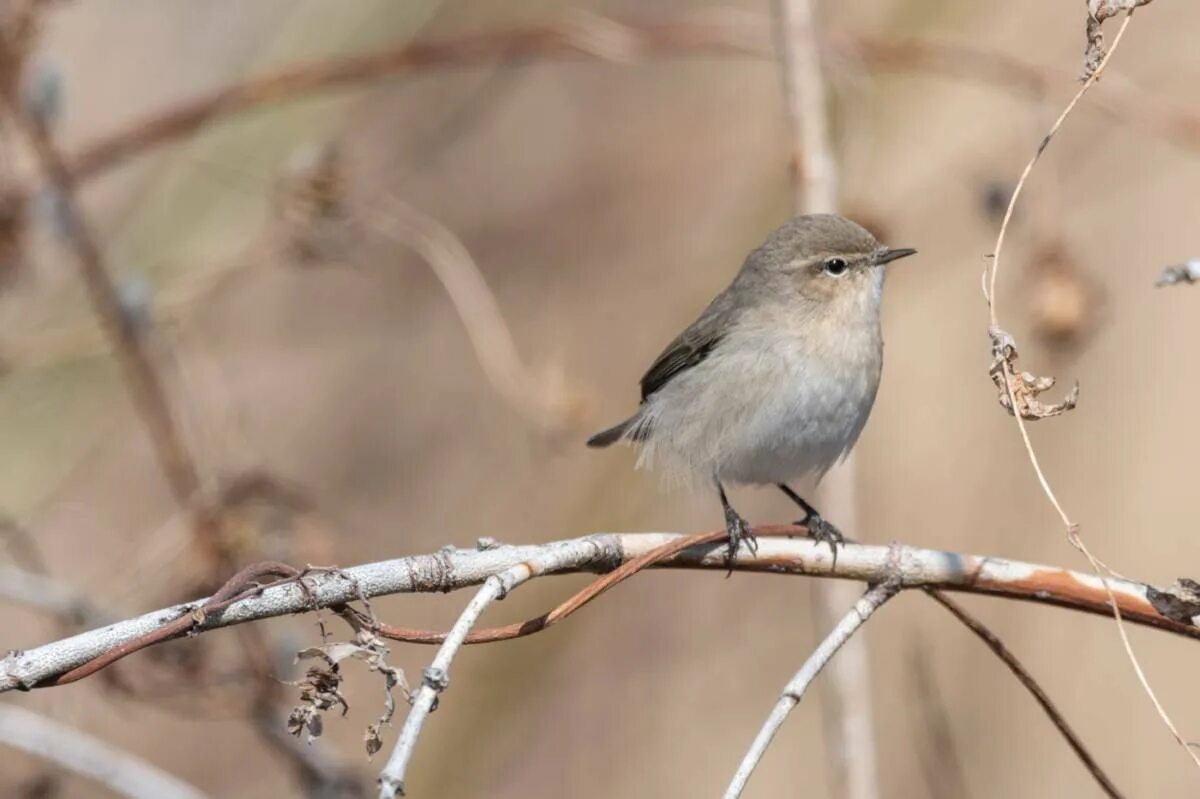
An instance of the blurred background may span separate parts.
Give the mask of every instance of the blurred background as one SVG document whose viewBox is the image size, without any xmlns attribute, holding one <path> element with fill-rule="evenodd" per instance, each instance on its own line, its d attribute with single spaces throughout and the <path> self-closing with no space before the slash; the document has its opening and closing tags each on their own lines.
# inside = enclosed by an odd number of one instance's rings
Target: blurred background
<svg viewBox="0 0 1200 799">
<path fill-rule="evenodd" d="M 431 42 L 489 41 L 515 30 L 563 30 L 587 43 L 590 57 L 447 47 L 402 69 L 213 118 L 193 132 L 94 167 L 77 192 L 133 329 L 162 378 L 228 559 L 348 565 L 494 539 L 535 543 L 601 531 L 706 531 L 722 524 L 713 496 L 664 491 L 628 449 L 586 450 L 583 439 L 632 409 L 643 368 L 731 277 L 748 251 L 790 214 L 789 125 L 770 44 L 768 3 L 599 2 L 194 2 L 48 3 L 20 61 L 20 93 L 68 156 L 221 87 L 288 67 Z M 1039 489 L 1012 419 L 996 403 L 980 278 L 1015 177 L 1077 85 L 1084 45 L 1084 2 L 876 0 L 818 6 L 842 209 L 891 244 L 921 250 L 891 273 L 885 305 L 886 369 L 876 408 L 857 449 L 858 537 L 1086 568 Z M 1153 287 L 1161 268 L 1200 254 L 1196 187 L 1200 183 L 1195 4 L 1155 3 L 1139 12 L 1109 70 L 1046 153 L 1018 207 L 999 281 L 999 315 L 1022 347 L 1022 367 L 1082 384 L 1079 409 L 1031 429 L 1045 469 L 1094 552 L 1121 572 L 1158 585 L 1197 572 L 1193 465 L 1199 293 Z M 783 685 L 814 646 L 809 584 L 796 578 L 680 572 L 641 575 L 553 630 L 522 640 L 466 649 L 417 749 L 408 788 L 417 797 L 702 797 L 722 790 Z M 8 519 L 0 559 L 81 590 L 107 615 L 133 615 L 210 590 L 215 579 L 167 482 L 79 276 L 63 194 L 43 187 L 21 135 L 1 122 L 0 509 Z M 300 755 L 278 739 L 296 689 L 281 685 L 265 706 L 246 685 L 243 632 L 225 631 L 137 655 L 106 673 L 68 687 L 5 697 L 131 751 L 216 796 L 338 795 L 320 775 L 339 774 L 343 795 L 369 794 L 399 726 L 383 731 L 385 752 L 368 762 L 361 736 L 382 710 L 382 680 L 357 663 L 345 667 L 349 715 L 329 714 L 324 736 Z M 1028 695 L 986 648 L 930 602 L 904 594 L 867 626 L 881 783 L 885 797 L 1093 796 L 1099 789 Z M 1198 776 L 1140 689 L 1111 621 L 1033 605 L 963 598 L 1029 666 L 1127 796 L 1195 796 Z M 828 795 L 818 693 L 794 712 L 751 782 L 747 796 Z M 1184 735 L 1200 736 L 1195 643 L 1160 633 L 1130 631 L 1149 676 Z M 93 785 L 8 751 L 0 759 L 3 796 L 94 796 Z M 78 621 L 8 602 L 0 612 L 0 649 L 28 648 L 79 629 Z M 729 46 L 634 48 L 610 20 L 727 29 Z M 260 643 L 280 680 L 298 679 L 293 653 L 319 640 L 311 617 L 260 624 Z M 448 627 L 469 595 L 377 599 L 380 618 L 405 626 Z M 535 616 L 587 581 L 574 577 L 538 580 L 490 612 L 493 624 Z M 739 489 L 731 499 L 753 521 L 789 521 L 796 512 L 777 492 Z M 389 658 L 416 680 L 435 650 L 396 643 Z M 9 47 L 22 3 L 0 3 Z"/>
</svg>

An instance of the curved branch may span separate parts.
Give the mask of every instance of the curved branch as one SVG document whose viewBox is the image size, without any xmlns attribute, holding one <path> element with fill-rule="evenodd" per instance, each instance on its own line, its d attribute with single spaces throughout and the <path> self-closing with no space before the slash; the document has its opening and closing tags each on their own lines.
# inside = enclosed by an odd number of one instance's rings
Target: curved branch
<svg viewBox="0 0 1200 799">
<path fill-rule="evenodd" d="M 204 600 L 170 607 L 28 650 L 13 652 L 0 660 L 0 692 L 47 686 L 58 676 L 139 639 L 172 628 L 166 640 L 256 620 L 309 611 L 388 594 L 443 592 L 473 586 L 531 558 L 552 556 L 562 565 L 552 573 L 579 572 L 603 573 L 684 536 L 674 533 L 611 533 L 538 545 L 461 550 L 447 549 L 439 553 L 413 556 L 309 575 L 303 588 L 293 578 L 281 581 L 203 613 Z M 1048 566 L 982 556 L 900 546 L 898 571 L 902 588 L 933 587 L 1047 604 L 1105 616 L 1112 614 L 1104 586 L 1094 575 Z M 888 547 L 857 544 L 841 545 L 835 565 L 828 547 L 805 539 L 771 539 L 761 541 L 757 557 L 741 551 L 734 567 L 740 571 L 780 573 L 875 582 L 888 577 Z M 1161 616 L 1148 600 L 1144 583 L 1107 578 L 1123 615 L 1129 622 L 1200 639 L 1200 627 Z M 726 567 L 722 545 L 710 544 L 688 548 L 662 563 L 661 567 L 722 570 Z M 771 525 L 755 528 L 760 537 L 804 534 L 804 527 Z"/>
<path fill-rule="evenodd" d="M 618 20 L 582 15 L 570 22 L 451 36 L 436 40 L 411 42 L 381 52 L 300 64 L 226 86 L 148 116 L 88 143 L 69 160 L 70 173 L 79 181 L 87 180 L 146 150 L 193 133 L 215 118 L 261 106 L 420 70 L 539 59 L 591 59 L 628 64 L 651 58 L 714 56 L 762 58 L 771 57 L 767 24 L 763 17 L 730 12 L 711 19 Z M 848 53 L 870 68 L 919 70 L 952 77 L 973 79 L 1024 92 L 1042 93 L 1050 85 L 1069 83 L 1073 76 L 1065 71 L 1029 63 L 1008 55 L 960 44 L 863 36 L 836 37 L 833 50 Z M 1186 146 L 1200 147 L 1200 112 L 1130 87 L 1111 86 L 1096 108 L 1128 124 Z"/>
<path fill-rule="evenodd" d="M 448 687 L 450 665 L 466 640 L 468 633 L 486 609 L 495 601 L 503 598 L 516 587 L 541 574 L 564 567 L 572 554 L 568 551 L 560 550 L 524 561 L 486 580 L 483 586 L 461 614 L 429 667 L 425 670 L 421 686 L 412 700 L 412 706 L 393 751 L 379 777 L 380 799 L 392 799 L 398 795 L 403 796 L 405 773 L 425 720 L 432 710 L 439 694 Z"/>
<path fill-rule="evenodd" d="M 80 731 L 11 704 L 0 705 L 0 743 L 50 761 L 70 772 L 84 777 L 104 786 L 115 794 L 133 799 L 204 799 L 205 794 L 189 784 L 126 752 L 117 749 Z"/>
<path fill-rule="evenodd" d="M 1088 750 L 1045 691 L 1018 659 L 996 635 L 955 601 L 935 590 L 925 589 L 930 597 L 941 605 L 987 645 L 1031 694 L 1106 795 L 1112 799 L 1124 799 L 1122 794 Z"/>
</svg>

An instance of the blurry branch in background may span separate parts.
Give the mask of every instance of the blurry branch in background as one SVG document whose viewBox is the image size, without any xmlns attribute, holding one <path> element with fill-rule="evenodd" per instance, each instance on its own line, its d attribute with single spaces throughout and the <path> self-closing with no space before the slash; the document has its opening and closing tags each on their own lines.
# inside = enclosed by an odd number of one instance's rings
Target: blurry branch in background
<svg viewBox="0 0 1200 799">
<path fill-rule="evenodd" d="M 113 619 L 113 615 L 101 609 L 85 594 L 48 576 L 10 565 L 0 565 L 0 600 L 24 606 L 52 614 L 64 624 L 69 626 L 106 624 Z"/>
<path fill-rule="evenodd" d="M 1200 258 L 1191 259 L 1180 265 L 1168 267 L 1162 272 L 1155 285 L 1160 287 L 1182 283 L 1192 283 L 1200 281 Z"/>
<path fill-rule="evenodd" d="M 58 210 L 79 264 L 81 275 L 93 307 L 115 348 L 136 407 L 150 435 L 162 472 L 180 508 L 187 510 L 200 486 L 200 477 L 177 421 L 172 414 L 163 382 L 146 347 L 137 323 L 128 313 L 121 296 L 106 268 L 102 252 L 93 231 L 79 209 L 75 194 L 75 178 L 57 149 L 42 119 L 27 113 L 19 98 L 10 90 L 3 97 L 9 117 L 24 136 L 42 173 L 57 195 Z M 197 540 L 215 566 L 227 563 L 215 522 L 204 513 L 198 511 L 193 518 Z"/>
<path fill-rule="evenodd" d="M 897 579 L 887 579 L 870 587 L 819 645 L 806 662 L 785 687 L 782 695 L 743 759 L 724 795 L 726 799 L 738 799 L 770 743 L 792 710 L 800 703 L 807 688 L 840 648 L 846 644 L 857 630 L 885 603 L 901 589 Z"/>
<path fill-rule="evenodd" d="M 17 519 L 0 510 L 0 550 L 10 559 L 28 571 L 40 574 L 48 574 L 48 567 L 30 532 Z"/>
<path fill-rule="evenodd" d="M 1021 192 L 1036 165 L 1054 137 L 1083 97 L 1100 79 L 1132 20 L 1135 9 L 1151 0 L 1088 0 L 1087 47 L 1082 85 L 1054 122 L 1025 166 L 1009 200 L 992 253 L 990 269 L 984 271 L 984 293 L 989 309 L 993 360 L 990 373 L 1001 393 L 1000 402 L 1014 417 L 1030 461 L 1044 493 L 1059 515 L 1071 544 L 1085 556 L 1110 597 L 1112 612 L 1123 647 L 1138 679 L 1166 727 L 1199 768 L 1200 754 L 1179 731 L 1154 691 L 1133 649 L 1122 619 L 1122 610 L 1102 572 L 1114 573 L 1090 552 L 1079 533 L 1079 526 L 1071 520 L 1056 496 L 1041 466 L 1025 423 L 1057 415 L 1074 407 L 1077 390 L 1072 390 L 1061 404 L 1046 406 L 1036 396 L 1054 385 L 1054 378 L 1038 377 L 1026 372 L 1019 372 L 1015 364 L 1017 353 L 1013 337 L 1000 327 L 997 310 L 996 284 L 1005 235 Z M 1123 12 L 1124 17 L 1110 48 L 1105 48 L 1100 28 L 1102 21 Z"/>
<path fill-rule="evenodd" d="M 928 799 L 968 799 L 971 795 L 967 787 L 967 780 L 955 740 L 951 711 L 938 687 L 933 663 L 936 656 L 929 641 L 914 637 L 909 645 L 911 652 L 908 671 L 912 678 L 911 705 L 913 710 L 909 715 L 910 730 L 923 776 Z"/>
<path fill-rule="evenodd" d="M 180 510 L 187 515 L 195 543 L 205 562 L 206 582 L 211 584 L 231 572 L 239 556 L 234 545 L 226 539 L 217 510 L 201 498 L 201 475 L 168 399 L 166 388 L 147 345 L 143 321 L 130 308 L 109 273 L 98 238 L 79 207 L 76 192 L 78 178 L 54 144 L 44 106 L 23 102 L 19 69 L 25 51 L 16 52 L 7 41 L 0 49 L 0 97 L 15 128 L 22 134 L 43 177 L 53 190 L 57 213 L 64 234 L 77 259 L 90 302 L 116 352 L 137 411 L 149 433 L 160 469 Z M 241 636 L 241 653 L 261 702 L 267 702 L 280 688 L 272 678 L 269 648 L 260 630 L 250 627 Z M 303 772 L 308 766 L 295 757 L 297 770 Z"/>
<path fill-rule="evenodd" d="M 354 770 L 333 759 L 319 747 L 300 741 L 286 729 L 281 720 L 278 706 L 271 702 L 260 701 L 254 706 L 253 721 L 262 739 L 268 743 L 281 755 L 286 758 L 298 777 L 306 796 L 316 799 L 337 799 L 341 797 L 356 799 L 364 795 L 363 787 Z"/>
<path fill-rule="evenodd" d="M 813 0 L 773 0 L 776 38 L 790 138 L 789 165 L 794 213 L 835 213 L 838 205 L 838 167 L 830 140 L 825 86 Z M 822 686 L 822 719 L 827 762 L 830 767 L 831 796 L 849 799 L 874 799 L 880 795 L 870 685 L 869 656 L 865 639 L 860 638 L 848 645 Z M 857 525 L 856 460 L 851 452 L 825 477 L 820 502 L 826 514 L 854 536 Z M 813 585 L 811 610 L 815 630 L 840 629 L 845 607 L 854 602 L 854 586 L 821 583 Z M 774 735 L 770 720 L 742 763 L 726 796 L 737 796 L 753 768 Z M 770 718 L 781 724 L 789 709 L 787 690 Z M 827 651 L 830 656 L 849 639 L 848 635 Z"/>
<path fill-rule="evenodd" d="M 54 763 L 65 770 L 99 784 L 115 794 L 133 799 L 204 799 L 205 793 L 143 760 L 72 728 L 11 704 L 0 704 L 0 743 Z"/>
<path fill-rule="evenodd" d="M 613 19 L 579 13 L 565 22 L 451 36 L 428 41 L 408 42 L 389 50 L 297 65 L 221 88 L 151 115 L 84 146 L 67 161 L 70 173 L 79 182 L 93 177 L 144 151 L 190 134 L 222 116 L 323 91 L 349 87 L 413 71 L 500 62 L 518 63 L 548 59 L 593 59 L 630 65 L 652 59 L 724 56 L 758 58 L 772 57 L 767 19 L 730 8 L 697 15 L 673 18 Z M 874 68 L 923 70 L 953 78 L 977 80 L 1038 95 L 1071 79 L 1065 71 L 1034 65 L 1005 54 L 978 50 L 969 45 L 864 36 L 834 35 L 830 54 L 845 53 Z M 1200 147 L 1200 112 L 1130 87 L 1113 87 L 1095 108 L 1122 122 L 1190 147 Z"/>
<path fill-rule="evenodd" d="M 383 209 L 367 219 L 372 230 L 413 250 L 425 260 L 447 293 L 467 333 L 485 375 L 504 400 L 536 428 L 548 434 L 562 433 L 575 430 L 586 418 L 586 403 L 584 394 L 568 385 L 566 377 L 558 372 L 534 374 L 521 359 L 511 332 L 485 279 L 464 244 L 443 224 L 395 198 L 383 202 Z"/>
</svg>

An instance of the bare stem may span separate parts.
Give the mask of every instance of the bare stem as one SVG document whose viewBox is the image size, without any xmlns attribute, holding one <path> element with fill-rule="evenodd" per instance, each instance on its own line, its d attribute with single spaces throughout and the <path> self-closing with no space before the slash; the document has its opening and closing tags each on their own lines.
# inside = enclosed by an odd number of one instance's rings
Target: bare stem
<svg viewBox="0 0 1200 799">
<path fill-rule="evenodd" d="M 440 693 L 448 687 L 450 666 L 472 628 L 489 605 L 497 599 L 502 599 L 514 588 L 539 575 L 571 567 L 580 551 L 577 547 L 560 547 L 547 549 L 537 556 L 521 562 L 487 578 L 481 588 L 461 614 L 438 651 L 431 665 L 425 670 L 421 685 L 413 699 L 412 706 L 393 751 L 380 775 L 380 799 L 392 799 L 397 795 L 404 796 L 405 773 L 424 723 Z"/>
<path fill-rule="evenodd" d="M 750 777 L 774 737 L 792 710 L 798 705 L 809 685 L 837 652 L 874 613 L 900 590 L 900 582 L 889 580 L 871 587 L 820 644 L 786 686 L 780 698 L 743 759 L 724 795 L 726 799 L 736 799 L 740 797 Z"/>
<path fill-rule="evenodd" d="M 1122 799 L 1123 796 L 1085 746 L 1045 691 L 1027 669 L 996 635 L 958 603 L 938 591 L 927 589 L 927 593 L 985 643 L 1035 699 L 1107 796 L 1113 799 Z"/>
<path fill-rule="evenodd" d="M 1083 97 L 1100 78 L 1120 44 L 1131 21 L 1135 8 L 1131 7 L 1125 14 L 1111 46 L 1055 121 L 1024 168 L 1007 206 L 993 251 L 991 267 L 984 294 L 988 304 L 992 330 L 999 330 L 996 296 L 996 284 L 1003 244 L 1017 202 L 1030 175 L 1051 141 Z M 1109 585 L 1102 574 L 1103 566 L 1087 548 L 1078 532 L 1078 526 L 1070 518 L 1055 494 L 1041 466 L 1022 415 L 1018 410 L 1011 381 L 1005 380 L 1008 399 L 1029 459 L 1043 492 L 1057 512 L 1067 532 L 1068 539 L 1087 559 L 1106 590 Z M 1112 611 L 1123 647 L 1141 685 L 1163 722 L 1177 742 L 1188 754 L 1196 765 L 1200 768 L 1200 754 L 1181 734 L 1154 691 L 1133 649 L 1124 626 L 1119 605 L 1114 601 Z"/>
</svg>

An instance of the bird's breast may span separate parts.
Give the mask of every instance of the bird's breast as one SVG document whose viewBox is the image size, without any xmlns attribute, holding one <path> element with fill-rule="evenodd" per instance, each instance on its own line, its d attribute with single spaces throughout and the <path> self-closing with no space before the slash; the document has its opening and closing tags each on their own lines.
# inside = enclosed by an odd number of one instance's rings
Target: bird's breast
<svg viewBox="0 0 1200 799">
<path fill-rule="evenodd" d="M 730 364 L 756 387 L 753 394 L 739 397 L 740 411 L 725 420 L 731 432 L 724 437 L 720 471 L 732 480 L 753 483 L 772 483 L 794 479 L 809 473 L 822 474 L 852 448 L 864 426 L 876 396 L 881 372 L 881 345 L 877 334 L 815 337 L 811 335 L 789 335 L 788 329 L 762 335 L 738 350 L 747 355 L 742 364 Z"/>
</svg>

